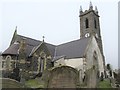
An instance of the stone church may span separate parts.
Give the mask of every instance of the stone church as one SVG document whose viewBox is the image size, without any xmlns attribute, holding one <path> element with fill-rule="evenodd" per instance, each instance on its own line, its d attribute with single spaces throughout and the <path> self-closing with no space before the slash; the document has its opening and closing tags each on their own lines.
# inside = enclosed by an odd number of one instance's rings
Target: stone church
<svg viewBox="0 0 120 90">
<path fill-rule="evenodd" d="M 47 70 L 51 70 L 57 67 L 62 67 L 66 66 L 70 68 L 74 69 L 79 72 L 79 83 L 83 83 L 86 75 L 86 72 L 89 70 L 93 70 L 95 71 L 94 74 L 88 73 L 91 75 L 91 79 L 90 77 L 89 82 L 91 82 L 93 78 L 98 77 L 96 76 L 101 77 L 99 76 L 104 75 L 105 71 L 104 66 L 105 68 L 105 61 L 103 51 L 101 35 L 100 28 L 99 16 L 97 8 L 93 9 L 93 5 L 90 2 L 89 9 L 84 11 L 83 11 L 81 6 L 80 8 L 80 16 L 79 14 L 80 20 L 80 38 L 76 40 L 58 45 L 51 44 L 44 41 L 44 38 L 43 41 L 36 40 L 25 36 L 19 35 L 17 32 L 17 28 L 16 28 L 13 36 L 9 46 L 2 54 L 2 59 L 3 57 L 2 64 L 3 78 L 10 78 L 15 79 L 21 82 L 38 77 L 42 77 L 43 73 Z"/>
</svg>

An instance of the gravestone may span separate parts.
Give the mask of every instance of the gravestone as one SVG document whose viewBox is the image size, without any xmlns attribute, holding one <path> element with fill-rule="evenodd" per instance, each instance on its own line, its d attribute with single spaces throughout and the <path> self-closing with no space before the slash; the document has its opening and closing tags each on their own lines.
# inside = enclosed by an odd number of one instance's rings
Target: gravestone
<svg viewBox="0 0 120 90">
<path fill-rule="evenodd" d="M 0 78 L 0 82 L 1 80 L 0 85 L 1 86 L 3 87 L 1 88 L 24 88 L 24 85 L 17 81 L 12 79 L 6 78 Z"/>
<path fill-rule="evenodd" d="M 77 70 L 71 67 L 67 66 L 60 66 L 62 67 L 57 67 L 51 70 L 50 73 L 48 83 L 48 88 L 77 88 L 79 85 L 79 81 L 78 77 L 79 79 L 79 74 Z"/>
</svg>

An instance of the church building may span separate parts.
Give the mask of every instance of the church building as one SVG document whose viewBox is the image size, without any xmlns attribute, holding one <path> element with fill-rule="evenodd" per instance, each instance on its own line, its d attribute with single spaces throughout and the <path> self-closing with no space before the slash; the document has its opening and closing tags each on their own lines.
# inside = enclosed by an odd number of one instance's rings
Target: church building
<svg viewBox="0 0 120 90">
<path fill-rule="evenodd" d="M 105 62 L 102 44 L 102 40 L 101 36 L 100 27 L 99 16 L 97 8 L 96 6 L 94 10 L 91 2 L 88 10 L 83 11 L 81 6 L 80 9 L 79 13 L 80 23 L 80 35 L 79 39 L 61 44 L 60 45 L 56 45 L 45 42 L 43 38 L 43 41 L 36 40 L 25 36 L 19 35 L 17 32 L 17 28 L 16 28 L 12 39 L 9 46 L 2 54 L 2 59 L 3 57 L 2 63 L 3 77 L 7 78 L 11 78 L 11 74 L 13 74 L 15 70 L 18 70 L 19 71 L 19 75 L 17 76 L 21 77 L 17 80 L 21 81 L 25 78 L 26 79 L 25 75 L 28 74 L 29 74 L 29 78 L 34 78 L 37 74 L 37 76 L 41 76 L 44 71 L 51 68 L 55 67 L 64 66 L 68 66 L 73 68 L 77 70 L 81 73 L 81 78 L 83 79 L 87 70 L 91 69 L 91 68 L 95 70 L 98 75 L 99 76 L 104 75 L 105 71 Z"/>
</svg>

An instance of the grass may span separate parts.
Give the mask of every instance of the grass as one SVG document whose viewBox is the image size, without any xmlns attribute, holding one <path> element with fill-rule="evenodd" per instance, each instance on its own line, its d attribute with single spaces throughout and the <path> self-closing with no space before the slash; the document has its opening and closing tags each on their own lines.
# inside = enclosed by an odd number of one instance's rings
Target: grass
<svg viewBox="0 0 120 90">
<path fill-rule="evenodd" d="M 103 80 L 105 81 L 100 81 L 98 85 L 98 88 L 112 88 L 110 83 L 109 80 Z"/>
<path fill-rule="evenodd" d="M 43 88 L 45 86 L 36 80 L 35 79 L 31 79 L 31 80 L 26 81 L 25 85 L 29 88 Z"/>
</svg>

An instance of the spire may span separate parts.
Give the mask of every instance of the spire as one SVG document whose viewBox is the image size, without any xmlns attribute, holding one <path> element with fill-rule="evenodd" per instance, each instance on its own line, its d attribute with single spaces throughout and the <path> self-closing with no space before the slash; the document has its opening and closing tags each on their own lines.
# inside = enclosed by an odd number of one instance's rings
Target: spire
<svg viewBox="0 0 120 90">
<path fill-rule="evenodd" d="M 98 13 L 98 10 L 96 5 L 95 8 L 95 12 Z"/>
<path fill-rule="evenodd" d="M 93 8 L 92 2 L 90 1 L 89 9 L 92 10 Z"/>
<path fill-rule="evenodd" d="M 80 15 L 83 11 L 82 10 L 82 6 L 80 6 Z"/>
</svg>

